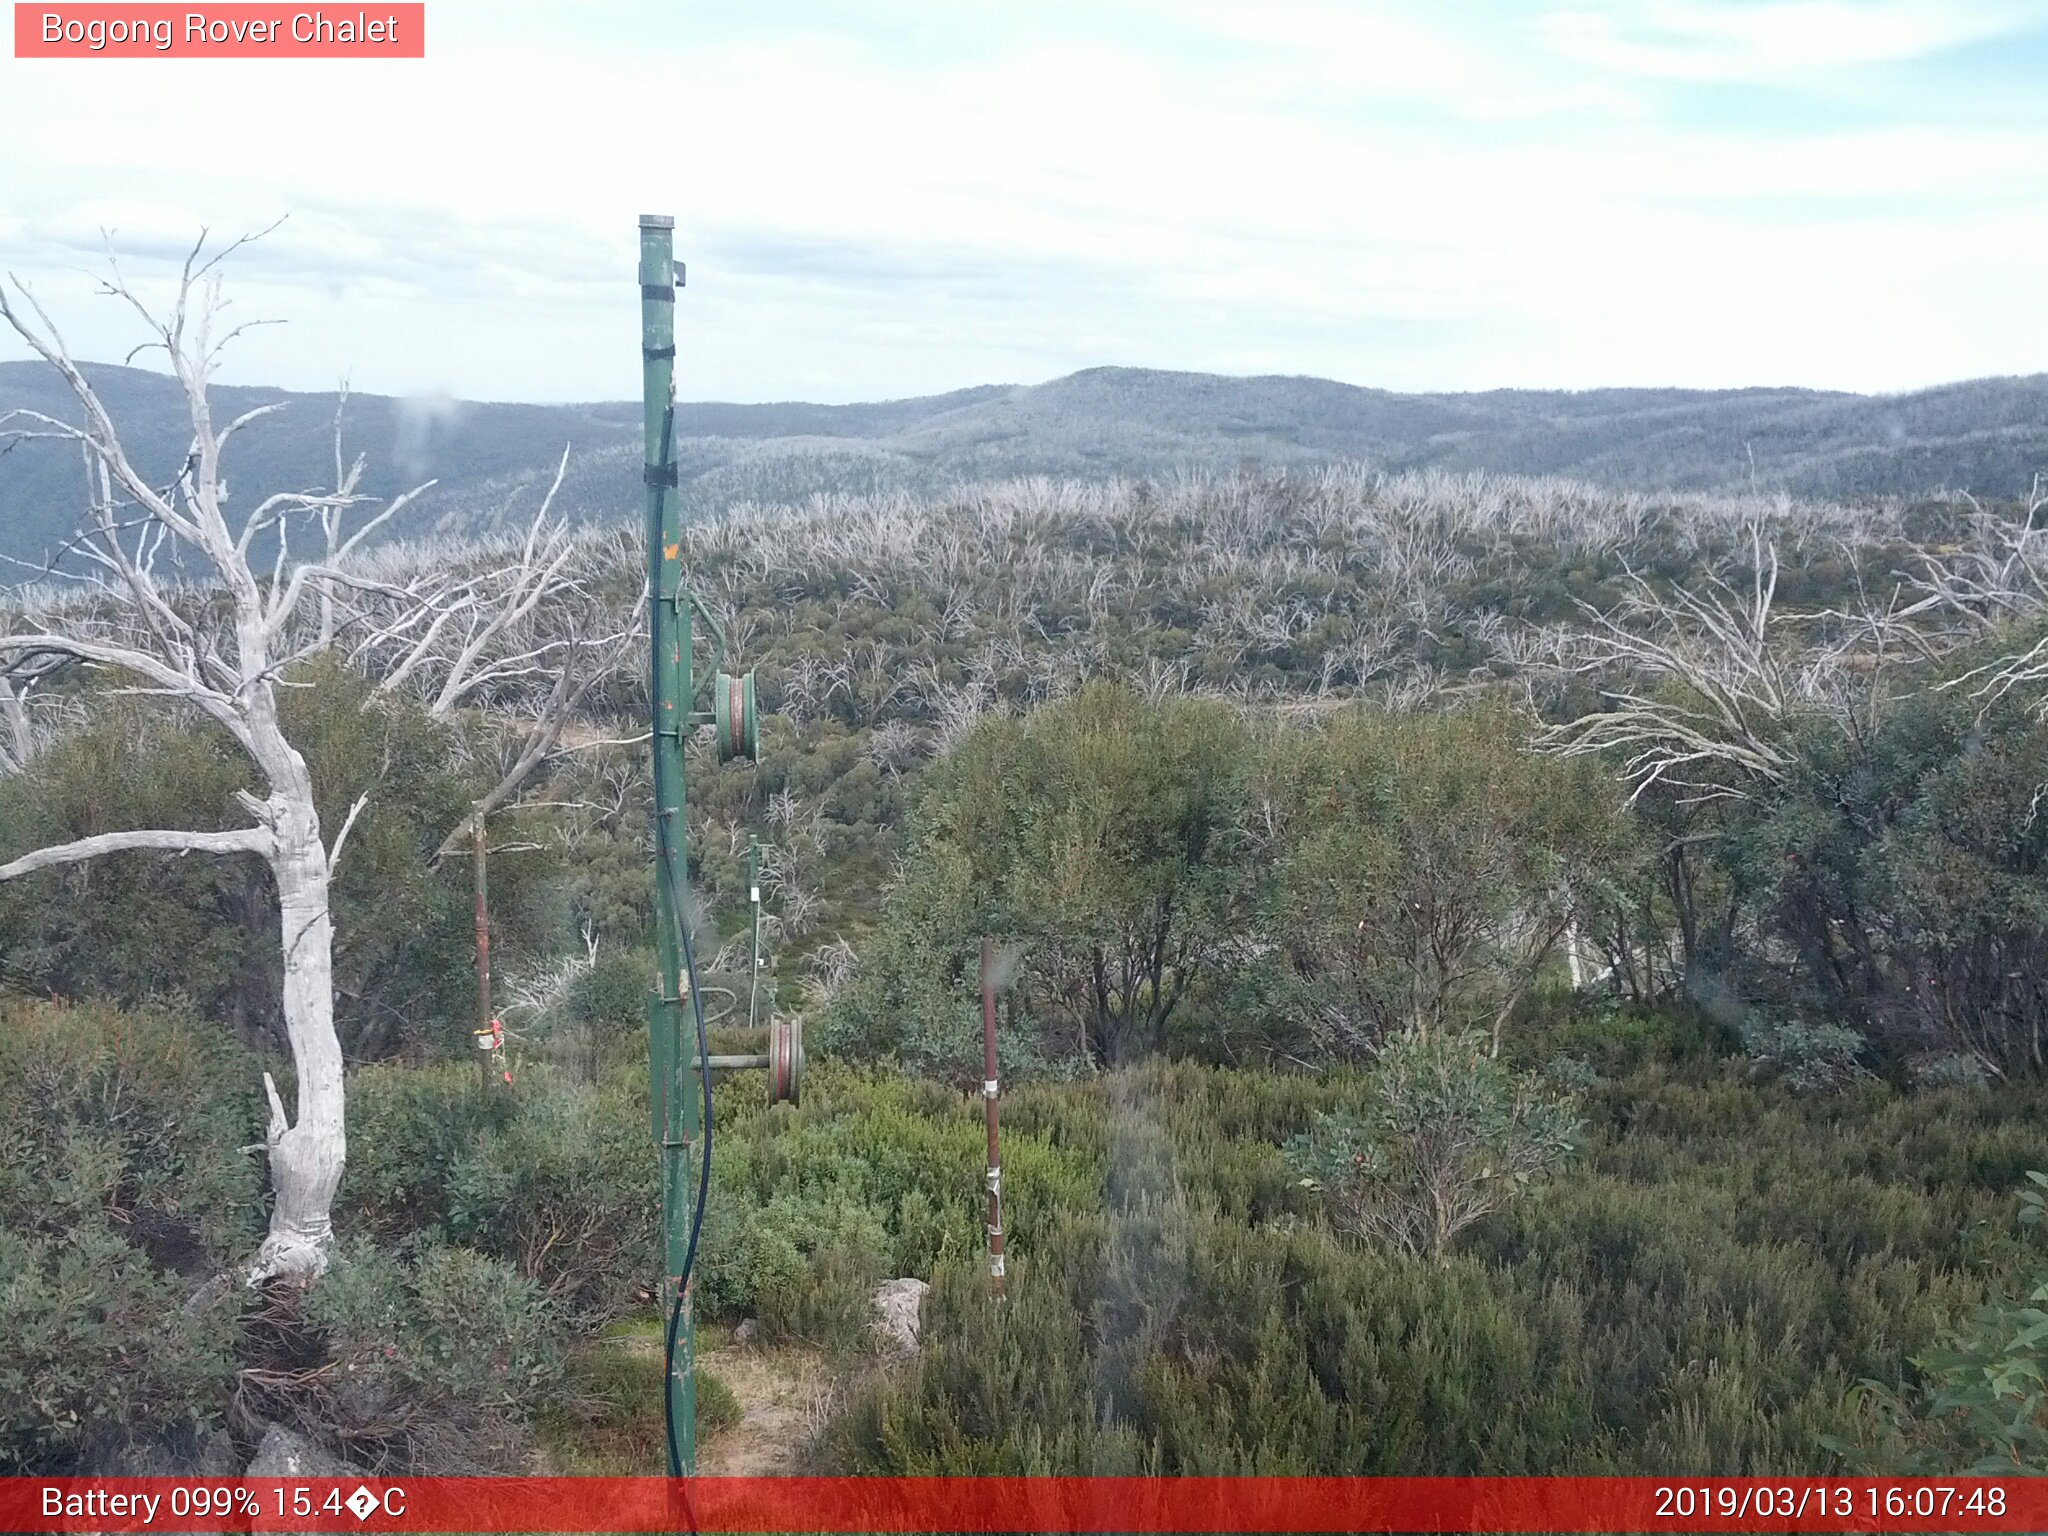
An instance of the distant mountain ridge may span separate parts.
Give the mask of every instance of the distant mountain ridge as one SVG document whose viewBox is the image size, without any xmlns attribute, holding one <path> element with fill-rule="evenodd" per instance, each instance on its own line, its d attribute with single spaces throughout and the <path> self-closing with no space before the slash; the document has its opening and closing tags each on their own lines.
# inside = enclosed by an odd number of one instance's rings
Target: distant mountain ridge
<svg viewBox="0 0 2048 1536">
<path fill-rule="evenodd" d="M 678 408 L 679 469 L 686 508 L 702 516 L 742 502 L 797 503 L 818 492 L 934 491 L 958 483 L 1031 474 L 1103 478 L 1231 468 L 1249 459 L 1277 468 L 1359 458 L 1382 466 L 1569 476 L 1632 490 L 1782 490 L 1809 497 L 1854 498 L 1964 490 L 1995 497 L 2023 495 L 2048 462 L 2048 375 L 1976 380 L 1890 397 L 1778 387 L 1712 391 L 1668 389 L 1401 394 L 1304 377 L 1241 377 L 1097 367 L 1037 386 L 982 386 L 931 397 L 847 405 L 690 403 Z M 573 448 L 559 506 L 577 520 L 628 519 L 639 512 L 639 404 L 533 405 L 421 401 L 357 394 L 348 401 L 347 449 L 369 455 L 365 492 L 382 497 L 431 476 L 439 481 L 394 536 L 475 535 L 530 517 L 566 444 Z M 229 482 L 255 493 L 331 485 L 334 395 L 224 386 L 215 391 L 218 419 L 275 400 L 290 406 L 237 437 Z M 81 484 L 77 455 L 56 442 L 25 442 L 0 455 L 0 556 L 36 562 L 74 529 Z M 172 381 L 141 369 L 88 367 L 144 473 L 168 483 L 185 457 L 190 434 Z M 38 362 L 0 362 L 0 413 L 24 407 L 70 419 L 76 412 L 55 374 Z"/>
</svg>

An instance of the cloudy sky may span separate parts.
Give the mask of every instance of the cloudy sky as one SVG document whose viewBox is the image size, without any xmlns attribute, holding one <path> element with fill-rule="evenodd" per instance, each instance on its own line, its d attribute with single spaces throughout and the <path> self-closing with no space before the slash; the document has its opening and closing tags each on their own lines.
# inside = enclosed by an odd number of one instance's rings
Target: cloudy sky
<svg viewBox="0 0 2048 1536">
<path fill-rule="evenodd" d="M 129 271 L 145 283 L 203 226 L 236 233 L 290 217 L 230 269 L 237 316 L 286 321 L 243 338 L 227 372 L 234 381 L 525 400 L 620 398 L 637 393 L 636 214 L 673 212 L 691 280 L 681 309 L 683 390 L 690 398 L 859 400 L 1047 378 L 1094 364 L 1313 374 L 1392 389 L 1799 384 L 1880 392 L 2048 366 L 2048 0 L 786 0 L 429 0 L 426 61 L 0 60 L 0 263 L 32 282 L 83 355 L 117 359 L 136 338 L 88 281 L 107 228 Z"/>
</svg>

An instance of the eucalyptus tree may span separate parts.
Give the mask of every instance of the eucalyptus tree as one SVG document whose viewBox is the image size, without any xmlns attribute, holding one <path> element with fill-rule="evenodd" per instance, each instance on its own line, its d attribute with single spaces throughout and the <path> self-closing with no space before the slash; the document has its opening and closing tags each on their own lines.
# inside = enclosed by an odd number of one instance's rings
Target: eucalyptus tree
<svg viewBox="0 0 2048 1536">
<path fill-rule="evenodd" d="M 76 585 L 68 596 L 19 605 L 0 622 L 0 672 L 24 678 L 57 662 L 104 676 L 117 692 L 151 701 L 177 720 L 204 721 L 231 741 L 253 770 L 257 788 L 235 791 L 241 825 L 212 830 L 157 826 L 105 832 L 36 848 L 0 865 L 0 881 L 125 851 L 260 859 L 276 888 L 282 970 L 281 1013 L 295 1073 L 291 1111 L 269 1072 L 262 1078 L 270 1112 L 264 1139 L 273 1193 L 268 1233 L 246 1269 L 251 1284 L 273 1277 L 310 1279 L 324 1270 L 332 1238 L 331 1209 L 347 1158 L 343 1056 L 335 1028 L 334 925 L 330 898 L 337 864 L 371 792 L 360 794 L 335 827 L 323 826 L 307 761 L 278 707 L 294 667 L 349 646 L 358 664 L 385 661 L 398 637 L 413 636 L 414 670 L 438 668 L 437 699 L 447 706 L 520 669 L 535 670 L 559 658 L 561 646 L 543 642 L 508 652 L 529 616 L 563 586 L 564 564 L 532 556 L 558 542 L 537 524 L 521 559 L 454 584 L 432 571 L 393 575 L 357 553 L 427 487 L 376 503 L 358 494 L 362 466 L 345 467 L 338 448 L 332 490 L 271 492 L 232 512 L 224 465 L 239 434 L 284 405 L 266 404 L 219 422 L 209 391 L 224 349 L 245 327 L 224 324 L 219 264 L 245 240 L 209 253 L 204 235 L 181 266 L 169 307 L 152 307 L 112 265 L 101 289 L 137 315 L 178 388 L 191 431 L 189 451 L 168 481 L 137 463 L 93 380 L 75 359 L 51 317 L 21 281 L 0 290 L 0 319 L 64 381 L 77 409 L 73 420 L 23 409 L 0 418 L 0 440 L 53 439 L 81 452 L 87 489 L 77 531 L 62 551 Z M 544 690 L 547 743 L 588 683 L 582 669 L 558 668 L 572 680 Z M 465 638 L 449 658 L 437 647 L 448 634 Z M 510 773 L 491 792 L 502 798 L 518 785 Z M 520 753 L 515 768 L 530 773 L 535 754 Z M 11 757 L 33 738 L 14 731 Z"/>
</svg>

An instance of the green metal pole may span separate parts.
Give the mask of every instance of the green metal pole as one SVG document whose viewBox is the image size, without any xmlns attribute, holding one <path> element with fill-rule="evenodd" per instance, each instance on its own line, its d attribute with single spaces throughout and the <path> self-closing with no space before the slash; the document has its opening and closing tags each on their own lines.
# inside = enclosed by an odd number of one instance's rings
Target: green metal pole
<svg viewBox="0 0 2048 1536">
<path fill-rule="evenodd" d="M 655 1138 L 661 1148 L 663 1217 L 667 1281 L 665 1304 L 673 1306 L 681 1288 L 680 1313 L 670 1371 L 676 1431 L 670 1476 L 694 1475 L 696 1465 L 693 1307 L 682 1278 L 695 1196 L 690 1154 L 700 1132 L 700 1086 L 693 1081 L 694 1035 L 685 1035 L 686 979 L 680 935 L 687 878 L 684 752 L 692 711 L 690 606 L 681 586 L 680 529 L 674 450 L 675 270 L 672 217 L 646 214 L 640 220 L 645 479 L 651 649 L 650 695 L 657 875 L 657 990 L 650 1004 L 650 1098 Z"/>
</svg>

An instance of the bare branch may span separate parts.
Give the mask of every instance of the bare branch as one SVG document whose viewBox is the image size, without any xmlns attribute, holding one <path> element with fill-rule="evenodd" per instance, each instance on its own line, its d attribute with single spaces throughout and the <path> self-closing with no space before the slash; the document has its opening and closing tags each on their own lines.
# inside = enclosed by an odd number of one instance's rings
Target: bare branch
<svg viewBox="0 0 2048 1536">
<path fill-rule="evenodd" d="M 249 853 L 267 857 L 274 852 L 274 838 L 261 827 L 217 832 L 166 830 L 144 830 L 106 833 L 40 849 L 0 866 L 0 882 L 50 866 L 80 862 L 118 851 L 150 850 L 174 852 Z"/>
</svg>

